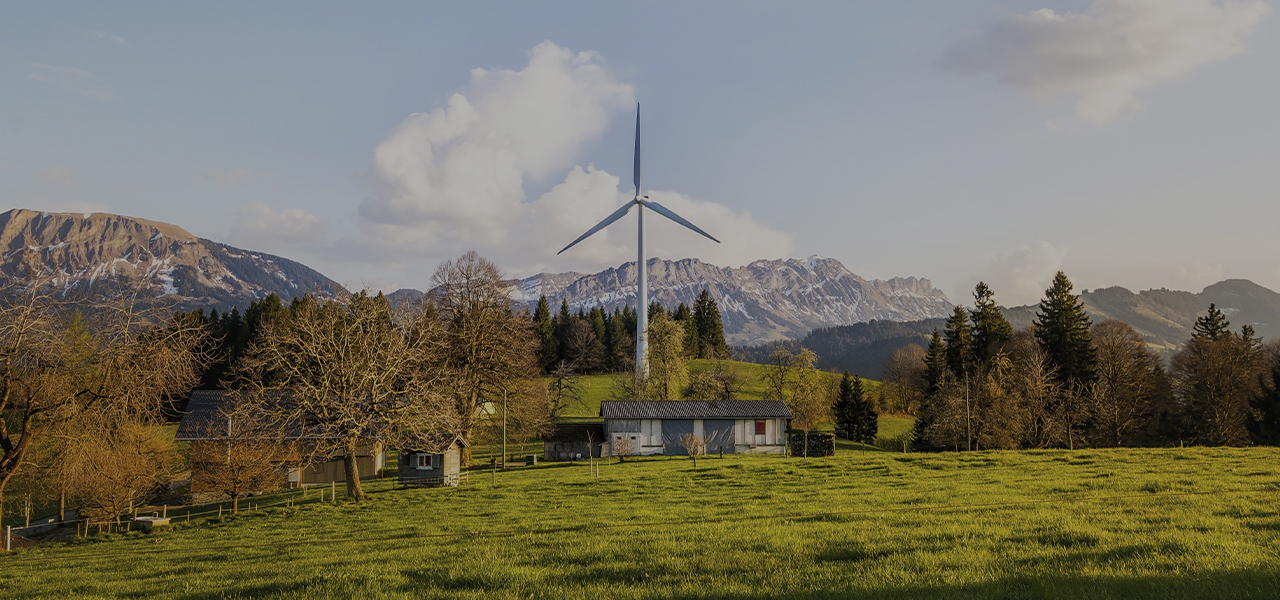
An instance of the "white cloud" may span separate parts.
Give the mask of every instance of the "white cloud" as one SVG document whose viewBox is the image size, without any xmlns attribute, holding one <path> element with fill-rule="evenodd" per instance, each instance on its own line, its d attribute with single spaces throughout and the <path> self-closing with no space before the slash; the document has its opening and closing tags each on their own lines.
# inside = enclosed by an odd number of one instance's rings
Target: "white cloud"
<svg viewBox="0 0 1280 600">
<path fill-rule="evenodd" d="M 996 257 L 990 264 L 982 280 L 988 284 L 994 292 L 998 303 L 1005 306 L 1015 306 L 1035 303 L 1039 301 L 1061 267 L 1068 249 L 1056 247 L 1042 240 L 1033 244 L 1025 245 L 1015 252 Z M 957 297 L 956 301 L 963 304 L 972 304 L 972 284 Z"/>
<path fill-rule="evenodd" d="M 211 182 L 220 185 L 232 185 L 246 181 L 252 178 L 256 175 L 254 171 L 243 168 L 235 168 L 228 170 L 218 170 L 214 169 L 204 170 L 194 176 L 196 180 Z"/>
<path fill-rule="evenodd" d="M 74 175 L 69 167 L 63 166 L 48 169 L 40 172 L 34 176 L 37 181 L 42 183 L 64 185 L 71 185 L 75 183 Z"/>
<path fill-rule="evenodd" d="M 119 45 L 129 45 L 129 42 L 124 38 L 101 31 L 89 30 L 90 35 L 97 39 L 111 41 Z"/>
<path fill-rule="evenodd" d="M 942 66 L 970 73 L 993 72 L 999 80 L 1043 99 L 1063 94 L 1079 97 L 1075 109 L 1078 119 L 1101 125 L 1141 106 L 1135 94 L 1162 81 L 1182 78 L 1200 66 L 1245 52 L 1244 39 L 1271 8 L 1261 0 L 1094 0 L 1084 13 L 1059 13 L 1047 8 L 998 20 L 981 34 L 958 41 L 939 61 Z"/>
<path fill-rule="evenodd" d="M 256 203 L 239 208 L 235 226 L 229 235 L 229 243 L 251 249 L 278 253 L 285 249 L 317 247 L 325 243 L 327 232 L 327 224 L 325 220 L 299 209 L 290 209 L 278 210 L 262 204 Z"/>
<path fill-rule="evenodd" d="M 1188 263 L 1177 265 L 1173 285 L 1180 289 L 1184 288 L 1191 291 L 1199 291 L 1209 285 L 1226 279 L 1226 270 L 1221 263 L 1207 263 L 1196 259 Z"/>
<path fill-rule="evenodd" d="M 53 85 L 65 91 L 79 95 L 100 100 L 111 100 L 115 98 L 115 93 L 96 84 L 96 78 L 92 73 L 78 68 L 57 66 L 38 63 L 33 63 L 29 66 L 36 70 L 28 75 L 33 80 Z"/>
<path fill-rule="evenodd" d="M 586 144 L 599 138 L 617 116 L 635 105 L 632 86 L 615 80 L 594 52 L 575 53 L 545 41 L 529 52 L 529 64 L 519 71 L 474 69 L 469 87 L 451 96 L 445 107 L 409 116 L 379 143 L 367 180 L 371 192 L 359 207 L 364 240 L 347 240 L 357 253 L 380 254 L 400 264 L 428 264 L 476 248 L 515 275 L 545 270 L 596 269 L 635 259 L 634 216 L 624 220 L 560 257 L 554 253 L 632 197 L 619 190 L 620 178 L 602 170 L 575 164 Z M 745 262 L 766 256 L 783 256 L 791 250 L 791 238 L 754 222 L 748 214 L 672 192 L 649 192 L 651 197 L 724 240 L 720 246 L 650 213 L 650 256 L 669 258 L 695 256 L 711 262 Z M 528 200 L 524 184 L 556 176 L 565 172 L 564 180 L 536 200 Z"/>
</svg>

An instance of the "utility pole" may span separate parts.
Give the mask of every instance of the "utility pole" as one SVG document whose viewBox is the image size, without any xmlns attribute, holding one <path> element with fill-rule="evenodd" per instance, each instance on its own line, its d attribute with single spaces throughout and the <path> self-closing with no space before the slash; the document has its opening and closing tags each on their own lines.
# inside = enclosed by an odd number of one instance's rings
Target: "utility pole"
<svg viewBox="0 0 1280 600">
<path fill-rule="evenodd" d="M 507 450 L 507 392 L 505 387 L 502 388 L 503 396 L 503 441 L 502 446 L 503 450 L 502 465 L 503 470 L 506 470 Z"/>
<path fill-rule="evenodd" d="M 969 381 L 968 373 L 966 371 L 965 378 L 965 396 L 966 418 L 966 438 L 967 450 L 971 451 L 972 449 L 971 427 L 970 412 Z"/>
</svg>

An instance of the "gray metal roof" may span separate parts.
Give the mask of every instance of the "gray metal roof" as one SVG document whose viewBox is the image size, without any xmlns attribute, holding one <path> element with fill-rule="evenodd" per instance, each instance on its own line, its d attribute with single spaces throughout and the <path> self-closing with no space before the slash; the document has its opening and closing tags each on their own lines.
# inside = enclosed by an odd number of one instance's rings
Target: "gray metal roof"
<svg viewBox="0 0 1280 600">
<path fill-rule="evenodd" d="M 192 392 L 179 426 L 175 439 L 181 441 L 189 441 L 210 438 L 212 430 L 210 426 L 213 421 L 218 418 L 218 412 L 228 395 L 226 391 L 218 390 L 196 390 Z"/>
<path fill-rule="evenodd" d="M 713 402 L 703 401 L 602 401 L 600 415 L 606 419 L 716 419 L 791 418 L 792 416 L 785 403 L 779 400 L 730 400 Z"/>
</svg>

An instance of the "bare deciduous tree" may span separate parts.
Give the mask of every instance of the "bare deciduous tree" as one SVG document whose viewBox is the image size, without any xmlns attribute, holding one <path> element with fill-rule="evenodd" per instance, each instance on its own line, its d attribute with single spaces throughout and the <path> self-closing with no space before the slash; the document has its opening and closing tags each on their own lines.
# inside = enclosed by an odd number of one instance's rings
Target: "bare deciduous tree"
<svg viewBox="0 0 1280 600">
<path fill-rule="evenodd" d="M 680 447 L 684 449 L 694 462 L 694 467 L 697 468 L 697 463 L 698 457 L 704 455 L 707 445 L 706 440 L 701 436 L 691 433 L 687 433 L 682 435 L 679 441 Z"/>
<path fill-rule="evenodd" d="M 926 350 L 918 344 L 909 344 L 892 352 L 882 369 L 882 384 L 880 388 L 880 411 L 908 414 L 913 413 L 918 409 L 921 400 L 928 388 L 925 360 Z"/>
<path fill-rule="evenodd" d="M 1129 325 L 1120 321 L 1108 319 L 1092 326 L 1091 337 L 1097 353 L 1096 383 L 1092 388 L 1095 409 L 1094 438 L 1099 445 L 1118 447 L 1132 441 L 1133 437 L 1144 428 L 1151 416 L 1164 380 L 1160 359 L 1147 345 L 1140 334 Z"/>
<path fill-rule="evenodd" d="M 433 373 L 431 378 L 443 382 L 453 401 L 455 423 L 460 434 L 469 439 L 478 422 L 483 403 L 500 399 L 503 389 L 512 389 L 517 381 L 535 379 L 539 373 L 537 358 L 539 344 L 530 318 L 515 313 L 509 286 L 496 265 L 472 251 L 439 265 L 432 278 L 435 287 L 429 296 L 444 327 L 444 349 L 437 362 L 423 367 Z M 470 462 L 470 450 L 465 450 L 463 458 L 464 465 Z"/>
<path fill-rule="evenodd" d="M 80 516 L 91 522 L 115 521 L 116 526 L 120 527 L 120 516 L 160 491 L 170 482 L 180 462 L 176 446 L 170 435 L 158 428 L 142 423 L 108 423 L 82 435 L 75 442 L 80 448 L 73 490 Z"/>
<path fill-rule="evenodd" d="M 378 442 L 394 444 L 403 436 L 422 431 L 451 430 L 458 416 L 442 392 L 444 374 L 435 367 L 445 350 L 441 324 L 431 310 L 407 309 L 394 316 L 386 298 L 362 293 L 325 299 L 308 296 L 291 307 L 289 317 L 265 324 L 237 367 L 237 380 L 242 389 L 239 401 L 258 415 L 263 436 L 282 441 L 305 438 L 298 446 L 301 465 L 342 458 L 348 497 L 360 501 L 367 499 L 361 485 L 357 457 L 359 451 Z"/>
<path fill-rule="evenodd" d="M 0 291 L 0 375 L 0 507 L 5 486 L 24 463 L 28 452 L 37 441 L 56 435 L 72 441 L 87 429 L 109 430 L 116 424 L 150 423 L 159 417 L 168 399 L 184 394 L 197 382 L 198 371 L 207 359 L 199 350 L 207 333 L 202 326 L 175 319 L 164 325 L 161 311 L 136 311 L 131 300 L 85 306 L 91 319 L 84 319 L 40 280 L 10 283 Z"/>
<path fill-rule="evenodd" d="M 697 373 L 691 376 L 685 395 L 688 399 L 707 401 L 722 401 L 735 399 L 741 392 L 742 386 L 741 377 L 720 359 L 716 359 L 712 368 Z"/>
<path fill-rule="evenodd" d="M 231 497 L 233 514 L 238 512 L 238 500 L 247 493 L 274 491 L 286 484 L 289 468 L 298 464 L 295 447 L 297 443 L 284 443 L 266 434 L 271 430 L 260 422 L 253 403 L 245 403 L 241 405 L 225 406 L 219 410 L 217 416 L 199 428 L 199 439 L 191 442 L 190 457 L 192 468 L 192 488 L 205 488 Z"/>
</svg>

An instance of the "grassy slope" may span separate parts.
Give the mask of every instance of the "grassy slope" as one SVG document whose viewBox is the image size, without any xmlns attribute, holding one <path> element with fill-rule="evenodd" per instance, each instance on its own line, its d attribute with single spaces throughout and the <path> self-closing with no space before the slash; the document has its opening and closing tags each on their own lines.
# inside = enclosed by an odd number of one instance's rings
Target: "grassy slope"
<svg viewBox="0 0 1280 600">
<path fill-rule="evenodd" d="M 998 452 L 935 455 L 845 451 L 826 460 L 737 456 L 699 461 L 660 458 L 605 464 L 599 480 L 589 480 L 586 465 L 551 464 L 501 474 L 496 489 L 483 472 L 459 489 L 393 490 L 389 481 L 372 483 L 377 501 L 358 506 L 306 504 L 223 519 L 200 520 L 157 535 L 126 534 L 74 545 L 51 545 L 0 558 L 0 587 L 7 597 L 113 597 L 133 595 L 198 598 L 773 598 L 871 597 L 884 598 L 1266 598 L 1280 588 L 1279 449 L 1187 449 Z M 568 526 L 570 531 L 484 536 L 476 532 Z M 357 542 L 357 538 L 460 533 L 455 536 Z M 1174 492 L 1260 490 L 1269 491 L 1173 497 Z M 1012 503 L 1005 506 L 934 508 L 928 506 Z M 1129 494 L 1128 499 L 1079 500 Z M 156 554 L 119 555 L 131 551 L 160 551 Z"/>
</svg>

